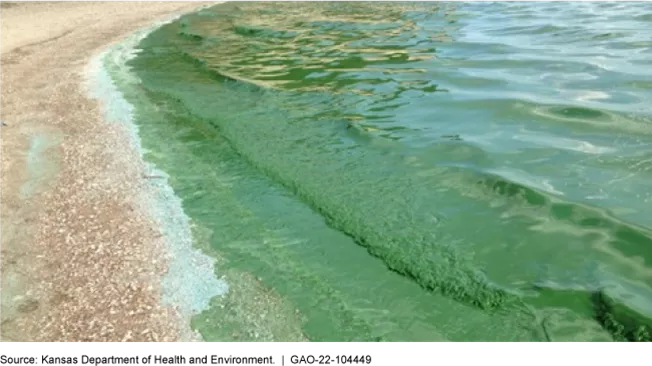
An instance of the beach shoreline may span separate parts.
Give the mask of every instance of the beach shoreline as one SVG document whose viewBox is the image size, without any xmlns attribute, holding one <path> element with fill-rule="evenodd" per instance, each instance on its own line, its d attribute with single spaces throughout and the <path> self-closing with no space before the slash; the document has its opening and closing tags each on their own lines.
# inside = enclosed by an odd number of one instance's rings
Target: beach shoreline
<svg viewBox="0 0 652 366">
<path fill-rule="evenodd" d="M 171 3 L 156 2 L 138 3 L 2 3 L 2 109 L 1 154 L 1 280 L 0 341 L 170 341 L 199 339 L 190 329 L 188 316 L 178 309 L 162 302 L 162 279 L 168 269 L 169 250 L 163 228 L 143 202 L 143 198 L 151 195 L 146 173 L 148 168 L 132 141 L 128 126 L 108 122 L 102 102 L 87 94 L 88 63 L 111 45 L 137 30 L 207 5 L 199 2 Z"/>
</svg>

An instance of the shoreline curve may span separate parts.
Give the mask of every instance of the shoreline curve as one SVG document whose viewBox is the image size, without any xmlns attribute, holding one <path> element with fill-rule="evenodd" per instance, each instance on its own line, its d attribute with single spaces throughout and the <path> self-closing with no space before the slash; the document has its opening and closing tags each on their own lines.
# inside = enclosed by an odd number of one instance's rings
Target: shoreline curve
<svg viewBox="0 0 652 366">
<path fill-rule="evenodd" d="M 161 341 L 198 340 L 181 305 L 171 305 L 163 300 L 165 275 L 172 269 L 166 232 L 147 201 L 153 197 L 149 180 L 143 177 L 150 170 L 130 141 L 131 132 L 127 126 L 107 122 L 101 104 L 87 95 L 86 66 L 98 53 L 136 31 L 171 16 L 191 12 L 206 4 L 197 2 L 69 3 L 18 3 L 8 7 L 3 1 L 2 18 L 2 105 L 1 155 L 0 244 L 1 316 L 0 337 L 2 341 Z M 48 168 L 34 180 L 30 173 L 34 161 Z"/>
</svg>

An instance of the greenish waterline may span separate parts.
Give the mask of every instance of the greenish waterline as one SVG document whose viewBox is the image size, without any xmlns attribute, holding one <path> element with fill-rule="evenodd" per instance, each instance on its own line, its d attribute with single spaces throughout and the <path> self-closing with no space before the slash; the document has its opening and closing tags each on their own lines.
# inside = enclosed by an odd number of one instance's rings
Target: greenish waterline
<svg viewBox="0 0 652 366">
<path fill-rule="evenodd" d="M 643 271 L 614 262 L 610 254 L 592 250 L 585 244 L 604 243 L 633 257 L 650 258 L 650 232 L 645 226 L 632 224 L 608 210 L 566 197 L 533 180 L 523 184 L 503 177 L 507 172 L 491 167 L 492 153 L 453 134 L 443 135 L 444 140 L 427 146 L 408 129 L 387 129 L 382 123 L 366 124 L 374 115 L 351 114 L 360 104 L 369 108 L 366 97 L 346 89 L 347 84 L 333 86 L 335 93 L 314 89 L 314 81 L 300 82 L 310 73 L 288 74 L 282 84 L 268 83 L 276 79 L 248 73 L 256 63 L 234 68 L 245 49 L 229 54 L 228 47 L 245 45 L 248 37 L 258 37 L 253 47 L 259 56 L 269 47 L 279 47 L 296 33 L 238 23 L 250 15 L 275 13 L 274 8 L 258 4 L 251 6 L 225 4 L 189 16 L 157 30 L 140 44 L 144 51 L 130 63 L 142 85 L 123 85 L 126 97 L 136 108 L 136 118 L 148 159 L 170 174 L 170 182 L 196 227 L 206 234 L 200 246 L 225 260 L 218 272 L 253 273 L 265 287 L 287 301 L 282 322 L 294 323 L 289 306 L 296 308 L 304 335 L 311 340 L 563 340 L 645 339 L 649 324 L 646 311 L 622 302 L 623 285 L 645 294 Z M 219 328 L 226 312 L 216 304 L 193 322 L 206 339 L 224 340 L 231 337 Z M 552 107 L 545 112 L 574 120 L 616 118 L 584 107 Z M 615 288 L 605 285 L 603 265 L 635 281 L 621 283 Z M 345 69 L 370 66 L 357 56 L 348 59 Z M 245 319 L 231 319 L 230 327 L 261 327 Z M 431 94 L 443 88 L 411 83 L 422 93 Z M 281 340 L 296 331 L 285 327 L 269 337 Z M 399 20 L 407 13 L 403 6 L 386 5 Z M 579 236 L 559 230 L 567 226 L 585 232 Z M 517 249 L 525 235 L 530 242 L 527 251 Z M 552 222 L 558 227 L 555 231 L 537 229 Z M 407 59 L 392 59 L 393 66 L 411 62 Z M 519 119 L 517 107 L 507 120 Z M 269 16 L 282 28 L 285 22 Z M 393 111 L 391 104 L 378 112 Z M 563 251 L 564 259 L 551 256 Z M 468 220 L 482 227 L 476 231 Z"/>
</svg>

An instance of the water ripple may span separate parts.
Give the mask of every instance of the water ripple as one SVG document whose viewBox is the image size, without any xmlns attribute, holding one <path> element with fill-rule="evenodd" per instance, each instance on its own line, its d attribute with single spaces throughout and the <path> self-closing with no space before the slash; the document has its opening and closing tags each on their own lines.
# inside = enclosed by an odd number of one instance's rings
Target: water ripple
<svg viewBox="0 0 652 366">
<path fill-rule="evenodd" d="M 594 306 L 572 314 L 598 313 L 595 320 L 612 333 L 623 306 L 639 315 L 651 309 L 652 223 L 650 212 L 652 168 L 649 149 L 652 144 L 652 42 L 652 3 L 510 3 L 370 3 L 228 3 L 209 12 L 186 18 L 142 45 L 149 52 L 141 57 L 141 75 L 148 91 L 182 104 L 184 111 L 226 140 L 238 157 L 322 217 L 330 227 L 349 236 L 392 270 L 414 280 L 425 289 L 482 309 L 499 308 L 523 301 L 544 312 L 561 303 L 569 309 L 580 303 Z M 621 336 L 631 340 L 641 335 L 629 327 Z"/>
</svg>

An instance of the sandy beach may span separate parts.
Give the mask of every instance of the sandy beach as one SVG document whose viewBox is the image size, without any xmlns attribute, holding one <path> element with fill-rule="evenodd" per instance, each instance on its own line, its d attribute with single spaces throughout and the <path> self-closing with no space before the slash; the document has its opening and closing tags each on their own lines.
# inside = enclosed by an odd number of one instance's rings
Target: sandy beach
<svg viewBox="0 0 652 366">
<path fill-rule="evenodd" d="M 145 184 L 144 165 L 138 152 L 129 145 L 126 128 L 103 120 L 101 107 L 97 100 L 90 99 L 85 89 L 84 71 L 90 59 L 109 44 L 118 41 L 134 31 L 174 15 L 192 10 L 204 4 L 195 2 L 102 2 L 20 3 L 2 2 L 1 17 L 1 175 L 1 319 L 0 336 L 2 341 L 170 341 L 195 339 L 186 318 L 175 309 L 161 305 L 161 278 L 166 271 L 165 246 L 157 225 L 138 201 Z"/>
</svg>

